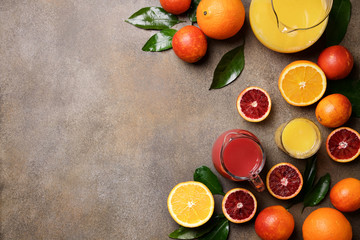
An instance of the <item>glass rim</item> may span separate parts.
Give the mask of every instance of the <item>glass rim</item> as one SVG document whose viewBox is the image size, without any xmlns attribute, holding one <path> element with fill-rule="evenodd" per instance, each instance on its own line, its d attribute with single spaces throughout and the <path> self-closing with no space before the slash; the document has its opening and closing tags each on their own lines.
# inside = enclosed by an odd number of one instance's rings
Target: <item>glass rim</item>
<svg viewBox="0 0 360 240">
<path fill-rule="evenodd" d="M 280 137 L 280 143 L 285 152 L 290 156 L 297 159 L 305 159 L 310 157 L 316 154 L 316 152 L 320 149 L 322 141 L 321 138 L 321 133 L 319 128 L 315 123 L 315 122 L 307 118 L 303 117 L 296 117 L 286 122 L 281 130 Z M 314 146 L 310 149 L 314 151 L 315 152 L 309 155 L 305 155 L 302 157 L 296 156 L 290 153 L 284 146 L 282 137 L 284 129 L 292 122 L 298 119 L 303 119 L 309 121 L 313 126 L 316 133 L 318 139 L 317 144 L 318 145 L 314 144 Z M 310 150 L 308 151 L 311 152 Z"/>
</svg>

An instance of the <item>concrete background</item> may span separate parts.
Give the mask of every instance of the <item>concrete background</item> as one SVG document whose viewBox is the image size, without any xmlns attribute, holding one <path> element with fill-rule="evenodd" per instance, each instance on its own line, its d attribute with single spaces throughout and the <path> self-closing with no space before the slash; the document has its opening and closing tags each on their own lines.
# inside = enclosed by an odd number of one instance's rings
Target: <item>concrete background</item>
<svg viewBox="0 0 360 240">
<path fill-rule="evenodd" d="M 234 128 L 248 129 L 260 138 L 267 155 L 267 162 L 262 173 L 262 179 L 274 164 L 285 161 L 293 163 L 303 172 L 306 162 L 288 157 L 276 147 L 273 136 L 278 125 L 292 118 L 302 116 L 315 121 L 314 106 L 301 108 L 291 106 L 285 102 L 278 91 L 277 80 L 282 69 L 292 61 L 302 59 L 315 61 L 324 44 L 321 40 L 305 51 L 295 54 L 280 54 L 267 49 L 259 43 L 252 33 L 247 16 L 242 33 L 224 41 L 209 40 L 208 54 L 198 64 L 187 64 L 176 57 L 172 50 L 159 53 L 142 52 L 141 48 L 156 31 L 148 31 L 137 28 L 123 21 L 142 7 L 161 6 L 157 0 L 0 0 L 0 66 L 1 198 L 1 239 L 168 239 L 167 235 L 178 227 L 169 215 L 166 204 L 168 194 L 177 183 L 192 180 L 195 168 L 205 165 L 214 170 L 211 160 L 212 143 L 223 131 Z M 263 123 L 246 123 L 238 114 L 235 105 L 238 94 L 246 87 L 253 85 L 261 87 L 269 92 L 273 101 L 273 107 L 269 117 Z M 222 56 L 228 51 L 239 45 L 241 36 L 245 36 L 245 69 L 236 82 L 222 89 L 209 91 L 214 69 Z M 346 177 L 360 177 L 360 159 L 347 164 L 336 163 L 328 157 L 323 143 L 319 153 L 318 177 L 329 171 L 334 183 Z M 355 61 L 354 76 L 359 79 L 360 50 L 359 45 L 360 5 L 359 1 L 351 1 L 353 8 L 347 34 L 342 43 L 353 53 Z M 256 193 L 247 182 L 237 183 L 226 180 L 218 175 L 225 192 L 235 187 L 244 187 L 253 191 L 258 200 L 258 211 L 270 205 L 287 205 L 287 203 L 273 198 L 268 192 Z M 295 218 L 296 228 L 291 239 L 301 239 L 301 225 L 309 213 L 319 207 L 332 207 L 328 196 L 319 206 L 306 209 L 301 215 L 301 204 L 289 209 Z M 229 239 L 257 239 L 253 221 L 240 225 L 231 224 Z M 344 214 L 353 226 L 354 239 L 360 239 L 360 217 L 358 212 Z M 351 118 L 347 125 L 360 131 L 360 119 Z M 216 196 L 216 212 L 220 213 L 221 196 Z M 331 130 L 320 126 L 324 140 Z M 173 27 L 178 30 L 190 22 L 183 16 L 186 21 Z M 244 5 L 248 15 L 250 0 L 245 0 Z"/>
</svg>

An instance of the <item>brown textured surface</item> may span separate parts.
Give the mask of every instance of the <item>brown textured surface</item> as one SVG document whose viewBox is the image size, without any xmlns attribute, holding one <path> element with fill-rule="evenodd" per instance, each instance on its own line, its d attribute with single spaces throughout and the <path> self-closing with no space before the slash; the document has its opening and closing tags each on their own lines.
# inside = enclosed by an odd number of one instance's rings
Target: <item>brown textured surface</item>
<svg viewBox="0 0 360 240">
<path fill-rule="evenodd" d="M 235 127 L 251 130 L 263 143 L 268 159 L 261 177 L 277 162 L 287 161 L 297 165 L 301 171 L 306 167 L 303 161 L 291 159 L 275 147 L 273 135 L 277 126 L 293 117 L 304 116 L 314 120 L 314 106 L 303 108 L 292 107 L 283 100 L 277 88 L 277 78 L 283 67 L 295 59 L 315 60 L 322 47 L 319 43 L 307 50 L 296 54 L 279 54 L 266 49 L 255 38 L 250 29 L 247 16 L 243 32 L 246 37 L 246 66 L 240 78 L 234 83 L 220 90 L 209 91 L 213 72 L 222 55 L 239 44 L 240 35 L 225 41 L 209 40 L 208 55 L 199 64 L 187 64 L 178 59 L 172 51 L 153 53 L 140 51 L 143 45 L 155 31 L 145 31 L 124 22 L 132 13 L 145 6 L 160 6 L 157 0 L 28 0 L 0 0 L 0 65 L 1 201 L 1 239 L 165 239 L 177 226 L 168 213 L 166 203 L 168 193 L 178 182 L 192 180 L 193 170 L 204 164 L 214 169 L 211 162 L 211 144 L 221 132 Z M 235 101 L 241 90 L 250 85 L 255 85 L 266 89 L 272 97 L 273 108 L 268 119 L 259 124 L 245 122 L 236 111 Z M 348 164 L 338 164 L 329 159 L 323 145 L 319 153 L 319 175 L 330 172 L 334 182 L 349 176 L 360 178 L 360 159 Z M 354 76 L 358 78 L 360 57 L 358 28 L 360 24 L 359 1 L 352 1 L 352 16 L 347 35 L 342 43 L 354 54 L 355 63 Z M 241 225 L 231 225 L 229 239 L 257 239 L 252 222 Z M 292 239 L 301 239 L 301 226 L 304 219 L 314 208 L 307 208 L 302 215 L 298 204 L 289 211 L 295 216 L 296 226 Z M 286 203 L 272 197 L 266 192 L 256 194 L 260 210 L 267 206 Z M 358 212 L 345 214 L 353 226 L 354 239 L 360 239 L 360 217 Z M 236 183 L 220 178 L 225 191 L 239 186 L 251 189 L 249 183 Z M 360 120 L 352 118 L 347 125 L 360 131 Z M 220 212 L 221 197 L 216 196 L 216 211 Z M 331 206 L 328 196 L 320 207 Z M 331 130 L 321 127 L 324 139 Z M 250 1 L 243 1 L 248 14 Z M 175 25 L 176 30 L 190 22 Z"/>
</svg>

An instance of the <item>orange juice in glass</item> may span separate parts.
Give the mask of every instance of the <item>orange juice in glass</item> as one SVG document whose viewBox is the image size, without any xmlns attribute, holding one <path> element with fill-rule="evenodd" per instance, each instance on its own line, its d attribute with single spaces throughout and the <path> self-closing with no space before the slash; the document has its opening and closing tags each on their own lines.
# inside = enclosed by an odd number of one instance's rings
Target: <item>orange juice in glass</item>
<svg viewBox="0 0 360 240">
<path fill-rule="evenodd" d="M 287 53 L 297 52 L 305 49 L 309 47 L 318 40 L 325 30 L 328 20 L 328 15 L 332 6 L 332 0 L 252 0 L 249 11 L 249 15 L 251 27 L 257 39 L 264 45 L 270 49 L 278 52 Z"/>
<path fill-rule="evenodd" d="M 310 157 L 316 153 L 319 149 L 321 144 L 321 136 L 320 131 L 316 124 L 310 120 L 305 118 L 295 118 L 290 121 L 279 126 L 275 133 L 275 142 L 279 148 L 290 156 L 294 158 L 300 159 L 304 159 Z"/>
</svg>

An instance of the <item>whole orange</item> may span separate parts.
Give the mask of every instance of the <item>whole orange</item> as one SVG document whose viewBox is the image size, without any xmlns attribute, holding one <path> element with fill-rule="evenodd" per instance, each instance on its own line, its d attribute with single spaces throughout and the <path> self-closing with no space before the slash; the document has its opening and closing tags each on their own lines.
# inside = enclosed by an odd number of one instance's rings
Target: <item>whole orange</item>
<svg viewBox="0 0 360 240">
<path fill-rule="evenodd" d="M 160 3 L 163 9 L 168 12 L 176 15 L 181 14 L 185 12 L 189 9 L 191 4 L 191 0 L 160 0 Z"/>
<path fill-rule="evenodd" d="M 331 208 L 319 208 L 308 215 L 304 222 L 302 227 L 303 239 L 306 240 L 352 240 L 352 228 L 349 222 L 342 213 L 335 209 Z"/>
<path fill-rule="evenodd" d="M 348 50 L 348 49 L 344 47 L 339 45 L 334 45 L 336 46 L 331 46 L 323 50 L 320 54 L 318 58 L 318 64 L 322 69 L 329 80 L 337 80 L 342 79 L 349 75 L 353 67 L 354 62 L 352 54 Z"/>
<path fill-rule="evenodd" d="M 240 30 L 243 25 L 245 18 L 245 10 L 241 0 L 201 0 L 197 8 L 197 22 L 200 28 L 207 36 L 211 38 L 220 40 L 229 38 L 233 36 Z"/>
<path fill-rule="evenodd" d="M 335 128 L 340 126 L 347 122 L 351 115 L 352 111 L 352 107 L 351 103 L 347 97 L 341 94 L 335 93 L 337 94 L 332 94 L 327 96 L 320 101 L 317 106 L 315 112 L 316 117 L 319 123 L 326 127 Z"/>
<path fill-rule="evenodd" d="M 266 240 L 287 240 L 291 235 L 294 229 L 295 223 L 292 214 L 287 211 L 284 207 L 283 208 L 281 205 L 268 207 L 261 211 L 258 215 L 255 221 L 255 230 L 257 234 L 261 239 Z"/>
<path fill-rule="evenodd" d="M 189 25 L 184 27 L 177 31 L 173 37 L 172 42 L 172 46 L 175 53 L 179 58 L 186 62 L 193 63 L 198 61 L 206 54 L 207 48 L 207 41 L 206 37 L 202 31 L 198 28 L 191 25 Z"/>
<path fill-rule="evenodd" d="M 353 178 L 345 178 L 337 183 L 333 186 L 330 192 L 330 199 L 335 208 L 343 212 L 352 212 L 357 210 L 360 209 L 360 180 Z"/>
</svg>

